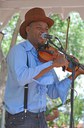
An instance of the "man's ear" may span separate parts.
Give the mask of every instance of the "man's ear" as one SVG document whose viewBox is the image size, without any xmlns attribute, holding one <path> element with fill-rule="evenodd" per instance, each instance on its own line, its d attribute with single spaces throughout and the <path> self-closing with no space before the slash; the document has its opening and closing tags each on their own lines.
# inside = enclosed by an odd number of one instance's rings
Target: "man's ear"
<svg viewBox="0 0 84 128">
<path fill-rule="evenodd" d="M 26 28 L 26 32 L 28 33 L 30 28 L 28 25 Z"/>
</svg>

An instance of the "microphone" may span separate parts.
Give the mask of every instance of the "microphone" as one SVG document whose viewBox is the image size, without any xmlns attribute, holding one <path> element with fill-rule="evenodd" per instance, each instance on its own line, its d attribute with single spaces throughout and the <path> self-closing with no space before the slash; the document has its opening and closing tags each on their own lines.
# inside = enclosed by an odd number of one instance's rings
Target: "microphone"
<svg viewBox="0 0 84 128">
<path fill-rule="evenodd" d="M 42 33 L 41 37 L 44 39 L 53 39 L 53 38 L 57 40 L 61 46 L 62 49 L 64 49 L 61 43 L 61 42 L 58 37 L 51 35 L 50 35 L 46 33 Z M 52 42 L 51 40 L 50 43 Z"/>
<path fill-rule="evenodd" d="M 52 39 L 53 37 L 53 36 L 46 33 L 42 33 L 41 37 L 44 39 L 46 38 L 47 39 Z"/>
</svg>

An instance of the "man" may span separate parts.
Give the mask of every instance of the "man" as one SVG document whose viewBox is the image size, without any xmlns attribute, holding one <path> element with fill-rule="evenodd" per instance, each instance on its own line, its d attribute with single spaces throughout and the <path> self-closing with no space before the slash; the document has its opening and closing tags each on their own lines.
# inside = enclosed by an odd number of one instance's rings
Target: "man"
<svg viewBox="0 0 84 128">
<path fill-rule="evenodd" d="M 4 102 L 6 110 L 6 123 L 5 127 L 8 128 L 47 128 L 47 124 L 45 118 L 44 113 L 46 110 L 46 93 L 51 99 L 60 97 L 63 103 L 66 101 L 67 94 L 71 84 L 72 78 L 71 76 L 70 76 L 61 81 L 58 80 L 58 78 L 53 69 L 55 67 L 60 67 L 65 66 L 67 69 L 68 63 L 64 56 L 59 53 L 54 52 L 53 55 L 54 56 L 53 60 L 44 63 L 39 60 L 38 55 L 37 49 L 39 44 L 44 44 L 46 40 L 42 38 L 42 34 L 44 33 L 48 33 L 49 28 L 54 24 L 53 20 L 46 16 L 44 10 L 40 8 L 31 8 L 25 15 L 25 19 L 23 23 L 21 24 L 20 29 L 20 34 L 22 38 L 26 40 L 13 47 L 10 51 L 7 58 L 8 74 L 5 93 Z M 83 69 L 78 69 L 75 74 L 75 78 L 82 73 L 83 75 L 84 73 Z M 28 97 L 26 91 L 27 85 L 28 83 Z M 57 58 L 55 57 L 57 54 Z"/>
</svg>

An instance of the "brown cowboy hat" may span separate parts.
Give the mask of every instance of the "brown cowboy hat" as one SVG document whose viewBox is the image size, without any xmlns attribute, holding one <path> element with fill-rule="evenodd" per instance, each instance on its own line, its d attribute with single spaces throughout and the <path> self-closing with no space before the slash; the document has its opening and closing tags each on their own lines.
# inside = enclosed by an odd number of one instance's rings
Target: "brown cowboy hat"
<svg viewBox="0 0 84 128">
<path fill-rule="evenodd" d="M 45 15 L 45 13 L 43 9 L 41 8 L 35 7 L 37 8 L 33 8 L 28 11 L 25 15 L 25 21 L 21 24 L 20 29 L 20 36 L 21 34 L 22 38 L 27 39 L 26 27 L 31 23 L 34 22 L 38 21 L 42 21 L 48 24 L 49 28 L 54 24 L 54 21 Z"/>
</svg>

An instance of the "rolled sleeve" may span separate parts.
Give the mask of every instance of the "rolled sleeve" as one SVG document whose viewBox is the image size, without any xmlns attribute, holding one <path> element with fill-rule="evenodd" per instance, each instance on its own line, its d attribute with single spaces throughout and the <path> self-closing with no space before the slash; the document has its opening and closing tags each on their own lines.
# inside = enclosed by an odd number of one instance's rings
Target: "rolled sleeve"
<svg viewBox="0 0 84 128">
<path fill-rule="evenodd" d="M 71 80 L 68 78 L 67 78 L 63 80 L 53 84 L 54 85 L 49 85 L 48 88 L 48 93 L 49 97 L 53 99 L 58 98 L 60 98 L 63 104 L 67 101 L 66 100 L 70 87 L 71 83 Z"/>
<path fill-rule="evenodd" d="M 70 88 L 71 82 L 71 80 L 67 78 L 60 83 L 59 84 L 56 88 L 57 88 L 58 94 L 63 104 L 66 102 L 67 96 Z"/>
</svg>

